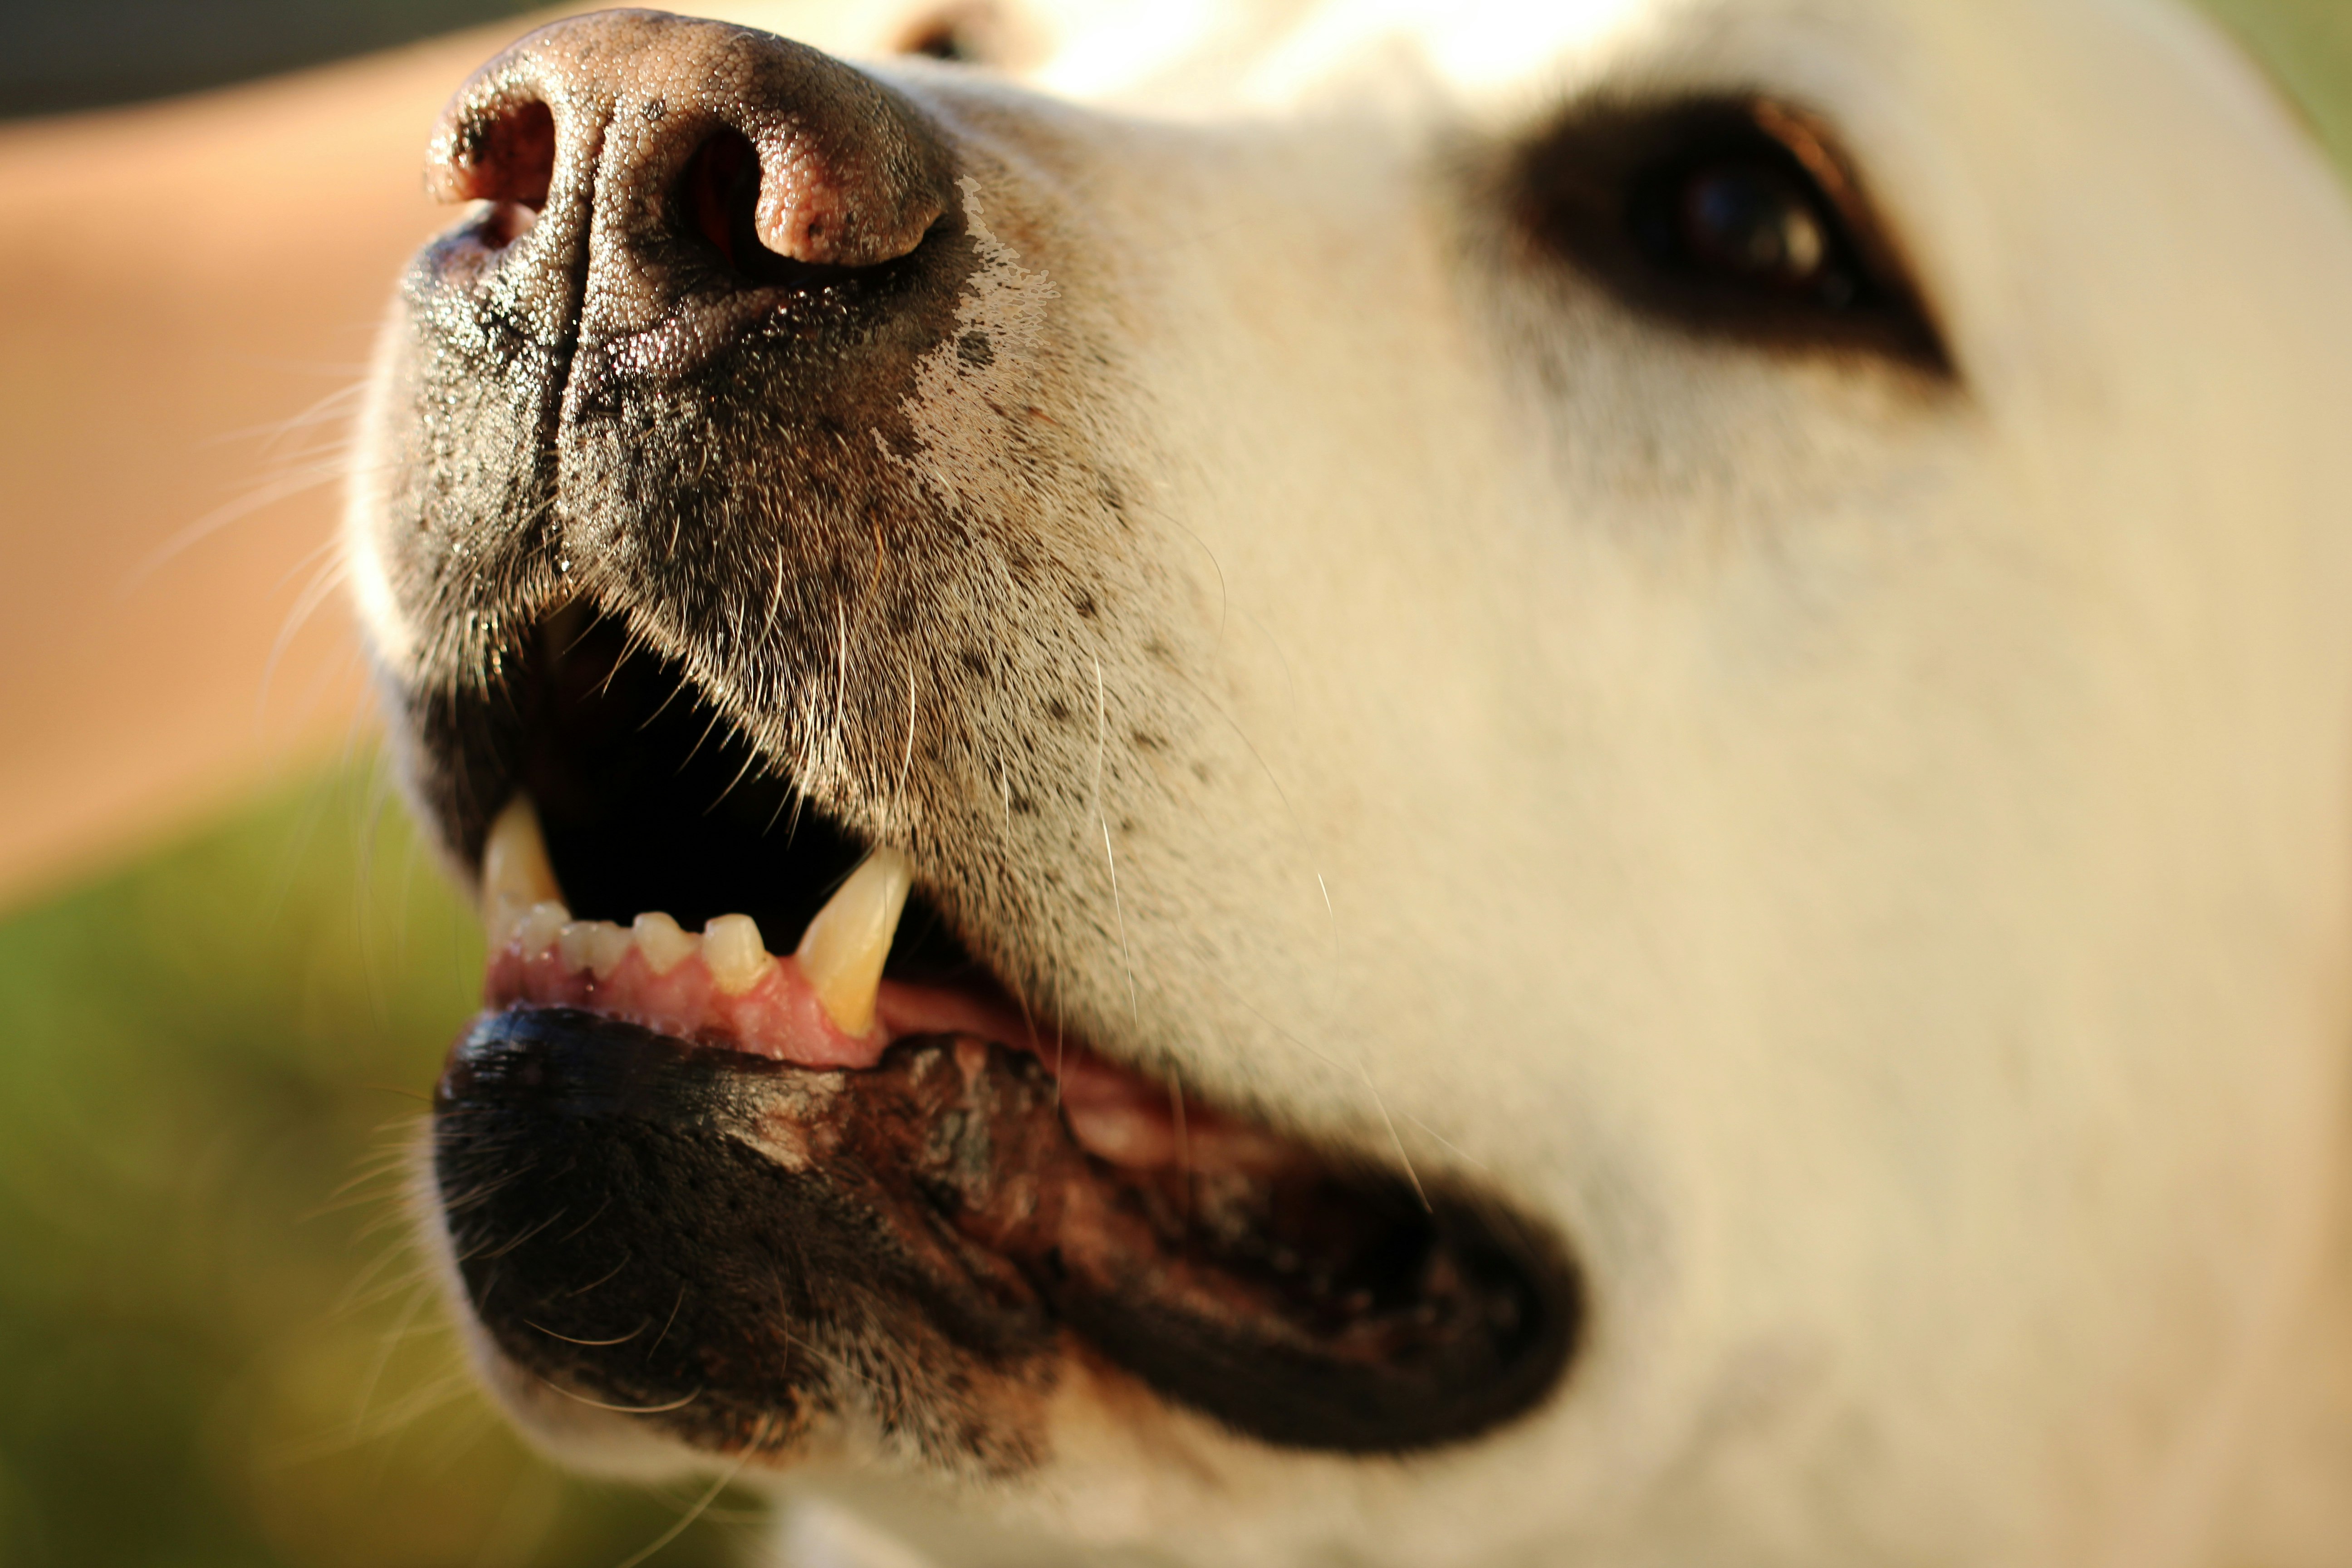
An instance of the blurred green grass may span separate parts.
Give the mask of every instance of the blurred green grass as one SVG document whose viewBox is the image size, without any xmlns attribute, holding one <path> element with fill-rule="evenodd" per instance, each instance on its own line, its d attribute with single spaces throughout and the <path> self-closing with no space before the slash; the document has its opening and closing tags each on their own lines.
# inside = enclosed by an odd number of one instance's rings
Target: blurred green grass
<svg viewBox="0 0 2352 1568">
<path fill-rule="evenodd" d="M 162 855 L 0 921 L 0 1568 L 148 1564 L 175 1568 L 409 1568 L 420 1564 L 611 1568 L 667 1531 L 687 1502 L 568 1479 L 524 1451 L 473 1389 L 411 1245 L 402 1197 L 425 1093 L 478 990 L 479 932 L 362 765 L 265 800 Z M 2210 0 L 2299 101 L 2338 159 L 2352 167 L 2352 0 Z M 708 1515 L 653 1560 L 670 1568 L 734 1561 L 745 1523 Z"/>
<path fill-rule="evenodd" d="M 2240 37 L 2306 119 L 2340 169 L 2352 173 L 2352 0 L 2203 0 L 2203 6 Z"/>
<path fill-rule="evenodd" d="M 472 1387 L 412 1242 L 404 1203 L 421 1114 L 442 1053 L 476 1003 L 481 967 L 479 931 L 365 769 L 341 773 L 263 803 L 161 856 L 0 922 L 0 1563 L 14 1568 L 165 1563 L 188 1567 L 614 1564 L 666 1531 L 685 1502 L 568 1480 L 524 1451 Z M 706 1520 L 658 1555 L 665 1566 L 727 1562 L 740 1525 Z"/>
</svg>

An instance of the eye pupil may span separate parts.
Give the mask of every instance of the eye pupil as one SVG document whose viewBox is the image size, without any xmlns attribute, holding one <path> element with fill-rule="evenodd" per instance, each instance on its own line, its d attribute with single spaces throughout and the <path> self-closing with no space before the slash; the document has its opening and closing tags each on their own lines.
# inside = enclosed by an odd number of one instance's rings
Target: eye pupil
<svg viewBox="0 0 2352 1568">
<path fill-rule="evenodd" d="M 1745 279 L 1784 287 L 1801 287 L 1816 281 L 1828 259 L 1830 245 L 1826 226 L 1809 197 L 1779 171 L 1753 164 L 1735 163 L 1706 166 L 1690 174 L 1683 186 L 1679 216 L 1683 241 L 1691 260 L 1705 268 Z"/>
</svg>

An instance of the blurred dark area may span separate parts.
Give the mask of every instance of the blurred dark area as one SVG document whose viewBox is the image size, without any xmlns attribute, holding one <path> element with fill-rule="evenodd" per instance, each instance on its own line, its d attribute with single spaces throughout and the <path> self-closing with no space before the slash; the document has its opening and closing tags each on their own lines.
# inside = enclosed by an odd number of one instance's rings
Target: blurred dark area
<svg viewBox="0 0 2352 1568">
<path fill-rule="evenodd" d="M 0 117 L 14 118 L 100 107 L 196 90 L 397 45 L 519 14 L 530 6 L 509 0 L 0 0 Z"/>
</svg>

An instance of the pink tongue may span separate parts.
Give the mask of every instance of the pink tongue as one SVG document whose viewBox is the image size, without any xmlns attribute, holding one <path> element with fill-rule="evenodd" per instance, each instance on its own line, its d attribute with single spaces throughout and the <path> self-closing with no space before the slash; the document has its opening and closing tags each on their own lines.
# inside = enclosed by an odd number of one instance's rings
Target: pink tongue
<svg viewBox="0 0 2352 1568">
<path fill-rule="evenodd" d="M 1171 1089 L 1111 1066 L 1075 1043 L 1043 1037 L 1017 1011 L 984 996 L 948 988 L 881 983 L 875 1026 L 861 1037 L 846 1035 L 831 1020 L 794 958 L 772 959 L 756 983 L 739 993 L 721 991 L 699 953 L 656 974 L 640 949 L 632 947 L 608 974 L 567 965 L 554 944 L 537 956 L 525 955 L 518 940 L 491 956 L 485 999 L 493 1009 L 520 1005 L 573 1007 L 635 1023 L 676 1038 L 712 1044 L 816 1070 L 873 1068 L 892 1042 L 917 1036 L 963 1035 L 1030 1052 L 1057 1075 L 1062 1110 L 1075 1135 L 1091 1152 L 1117 1165 L 1139 1169 L 1253 1160 L 1259 1133 L 1192 1107 L 1181 1121 Z"/>
</svg>

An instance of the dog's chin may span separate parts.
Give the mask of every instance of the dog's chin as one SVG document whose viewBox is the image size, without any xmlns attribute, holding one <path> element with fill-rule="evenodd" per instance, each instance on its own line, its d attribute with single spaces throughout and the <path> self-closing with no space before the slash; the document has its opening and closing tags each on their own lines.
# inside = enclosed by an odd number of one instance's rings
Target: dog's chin
<svg viewBox="0 0 2352 1568">
<path fill-rule="evenodd" d="M 830 908 L 866 847 L 814 817 L 672 669 L 576 619 L 520 659 L 523 679 L 497 700 L 510 721 L 454 724 L 484 749 L 442 760 L 465 775 L 527 784 L 545 826 L 444 824 L 453 841 L 487 837 L 486 901 L 495 910 L 513 863 L 542 857 L 566 900 L 494 928 L 486 1009 L 456 1046 L 436 1092 L 432 1173 L 449 1258 L 493 1384 L 529 1427 L 590 1467 L 642 1474 L 694 1453 L 772 1465 L 832 1455 L 889 1458 L 934 1473 L 1009 1478 L 1048 1462 L 1057 1392 L 1108 1376 L 1264 1444 L 1357 1453 L 1418 1449 L 1475 1436 L 1532 1408 L 1558 1384 L 1580 1323 L 1579 1281 L 1557 1247 L 1489 1196 L 1440 1183 L 1419 1185 L 1379 1160 L 1197 1100 L 1013 1001 L 969 944 L 918 887 L 864 1023 L 843 1026 L 801 959 L 768 956 L 758 937 Z M 624 925 L 656 909 L 709 928 L 698 942 L 665 916 Z"/>
</svg>

